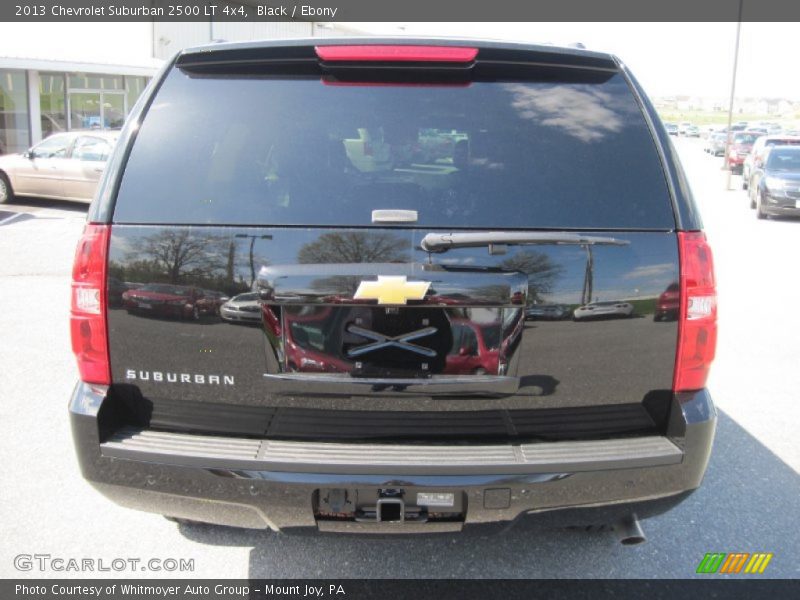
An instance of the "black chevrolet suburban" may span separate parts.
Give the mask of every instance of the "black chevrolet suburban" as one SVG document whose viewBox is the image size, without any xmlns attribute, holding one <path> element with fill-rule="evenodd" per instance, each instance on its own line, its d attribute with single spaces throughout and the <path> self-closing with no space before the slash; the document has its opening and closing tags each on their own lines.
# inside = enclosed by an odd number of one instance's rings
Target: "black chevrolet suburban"
<svg viewBox="0 0 800 600">
<path fill-rule="evenodd" d="M 477 524 L 509 524 L 524 516 L 552 525 L 611 525 L 628 544 L 643 540 L 637 520 L 664 513 L 699 487 L 710 455 L 717 415 L 705 385 L 716 342 L 716 295 L 712 258 L 688 185 L 664 127 L 635 78 L 615 56 L 578 49 L 463 40 L 358 38 L 211 45 L 182 51 L 158 75 L 133 110 L 109 162 L 75 255 L 70 328 L 80 376 L 68 409 L 82 473 L 100 492 L 121 505 L 184 520 L 278 530 L 304 528 L 330 532 L 398 533 L 479 530 Z M 526 309 L 544 304 L 563 306 L 569 315 L 591 312 L 590 318 L 525 321 Z M 674 319 L 654 319 L 658 297 L 677 286 L 681 298 Z M 120 298 L 110 303 L 110 282 L 124 282 Z"/>
</svg>

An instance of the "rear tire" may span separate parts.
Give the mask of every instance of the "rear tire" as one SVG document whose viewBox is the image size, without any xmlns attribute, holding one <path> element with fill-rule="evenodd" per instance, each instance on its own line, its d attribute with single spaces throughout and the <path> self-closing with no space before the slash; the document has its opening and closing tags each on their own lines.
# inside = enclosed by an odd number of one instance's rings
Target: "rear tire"
<svg viewBox="0 0 800 600">
<path fill-rule="evenodd" d="M 0 204 L 11 204 L 14 200 L 14 194 L 9 180 L 5 173 L 0 172 Z"/>
<path fill-rule="evenodd" d="M 762 204 L 762 194 L 760 191 L 756 191 L 756 215 L 758 220 L 763 220 L 767 218 L 767 214 L 763 211 Z"/>
</svg>

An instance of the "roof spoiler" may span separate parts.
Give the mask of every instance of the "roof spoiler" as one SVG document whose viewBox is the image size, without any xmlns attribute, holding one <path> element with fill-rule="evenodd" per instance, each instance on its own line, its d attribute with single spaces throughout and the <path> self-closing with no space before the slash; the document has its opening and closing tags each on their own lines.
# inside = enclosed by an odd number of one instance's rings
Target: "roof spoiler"
<svg viewBox="0 0 800 600">
<path fill-rule="evenodd" d="M 176 66 L 186 69 L 211 68 L 218 66 L 243 67 L 249 65 L 272 65 L 303 64 L 317 68 L 321 65 L 340 67 L 346 65 L 399 65 L 412 63 L 432 62 L 438 66 L 464 67 L 471 63 L 487 65 L 495 64 L 551 66 L 616 72 L 620 69 L 611 55 L 573 48 L 453 39 L 407 38 L 318 38 L 245 43 L 221 43 L 185 50 L 177 57 Z"/>
</svg>

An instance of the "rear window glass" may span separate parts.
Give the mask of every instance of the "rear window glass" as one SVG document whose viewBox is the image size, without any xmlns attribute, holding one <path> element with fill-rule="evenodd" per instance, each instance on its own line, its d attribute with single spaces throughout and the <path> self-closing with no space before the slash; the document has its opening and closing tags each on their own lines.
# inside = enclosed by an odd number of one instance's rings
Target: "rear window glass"
<svg viewBox="0 0 800 600">
<path fill-rule="evenodd" d="M 258 300 L 259 296 L 257 293 L 246 293 L 235 296 L 234 301 L 239 302 L 255 301 Z"/>
<path fill-rule="evenodd" d="M 800 139 L 770 139 L 765 142 L 766 146 L 783 145 L 800 145 Z"/>
<path fill-rule="evenodd" d="M 778 171 L 796 171 L 800 170 L 800 150 L 786 149 L 777 148 L 771 152 L 767 161 L 767 169 Z"/>
<path fill-rule="evenodd" d="M 739 144 L 753 144 L 758 137 L 754 134 L 736 134 L 734 137 L 734 143 Z"/>
<path fill-rule="evenodd" d="M 372 209 L 418 210 L 418 226 L 501 228 L 673 228 L 674 220 L 665 179 L 651 134 L 626 81 L 618 74 L 587 77 L 586 81 L 477 81 L 466 85 L 330 85 L 317 78 L 277 78 L 268 76 L 193 74 L 174 69 L 163 84 L 138 133 L 119 188 L 114 221 L 128 223 L 307 225 L 371 225 Z"/>
</svg>

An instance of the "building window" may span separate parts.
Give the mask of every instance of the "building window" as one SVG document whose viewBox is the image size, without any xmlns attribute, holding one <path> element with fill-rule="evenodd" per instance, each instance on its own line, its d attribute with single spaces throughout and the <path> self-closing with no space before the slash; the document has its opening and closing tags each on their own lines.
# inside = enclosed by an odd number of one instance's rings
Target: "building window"
<svg viewBox="0 0 800 600">
<path fill-rule="evenodd" d="M 69 89 L 83 89 L 115 91 L 124 91 L 123 75 L 110 75 L 88 74 L 74 73 L 69 75 Z"/>
<path fill-rule="evenodd" d="M 148 82 L 148 77 L 125 76 L 127 103 L 127 109 L 129 113 L 144 90 Z"/>
<path fill-rule="evenodd" d="M 0 154 L 26 151 L 30 143 L 28 115 L 27 79 L 24 71 L 0 70 Z"/>
<path fill-rule="evenodd" d="M 67 130 L 66 100 L 65 87 L 65 75 L 58 73 L 40 73 L 39 95 L 41 116 L 41 129 L 43 138 L 55 133 Z"/>
<path fill-rule="evenodd" d="M 67 76 L 68 87 L 69 129 L 96 129 L 121 128 L 128 113 L 148 82 L 146 77 L 124 77 L 120 75 L 97 75 L 72 73 Z"/>
</svg>

